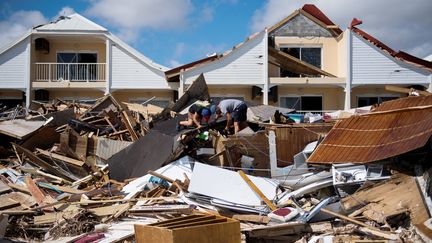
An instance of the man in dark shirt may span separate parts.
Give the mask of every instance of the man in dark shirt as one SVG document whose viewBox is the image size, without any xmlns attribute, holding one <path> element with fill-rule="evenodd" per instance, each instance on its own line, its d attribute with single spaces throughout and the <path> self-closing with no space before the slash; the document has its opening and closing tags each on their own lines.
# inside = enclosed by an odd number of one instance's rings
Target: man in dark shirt
<svg viewBox="0 0 432 243">
<path fill-rule="evenodd" d="M 216 120 L 223 116 L 226 116 L 227 122 L 227 126 L 226 124 L 225 130 L 229 130 L 232 125 L 233 122 L 234 124 L 234 132 L 236 133 L 248 126 L 246 122 L 247 118 L 247 106 L 243 101 L 234 99 L 227 99 L 221 101 L 216 108 Z"/>
<path fill-rule="evenodd" d="M 212 107 L 203 106 L 196 104 L 194 104 L 189 108 L 188 113 L 188 120 L 178 122 L 177 130 L 181 130 L 182 126 L 188 127 L 191 126 L 197 126 L 195 127 L 200 128 L 202 127 L 201 123 L 203 120 L 206 124 L 210 118 L 212 113 L 211 109 L 212 109 Z M 215 111 L 215 107 L 213 107 L 213 111 L 214 109 Z"/>
</svg>

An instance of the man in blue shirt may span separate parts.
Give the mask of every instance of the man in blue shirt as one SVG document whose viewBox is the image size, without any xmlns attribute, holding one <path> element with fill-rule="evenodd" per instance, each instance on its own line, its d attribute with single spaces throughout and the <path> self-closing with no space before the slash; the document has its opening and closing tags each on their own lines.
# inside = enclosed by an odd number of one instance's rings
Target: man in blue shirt
<svg viewBox="0 0 432 243">
<path fill-rule="evenodd" d="M 247 105 L 243 101 L 235 99 L 227 99 L 221 101 L 216 108 L 216 120 L 223 116 L 226 116 L 227 122 L 225 129 L 228 131 L 234 122 L 234 132 L 236 133 L 248 126 L 246 122 L 247 118 Z"/>
</svg>

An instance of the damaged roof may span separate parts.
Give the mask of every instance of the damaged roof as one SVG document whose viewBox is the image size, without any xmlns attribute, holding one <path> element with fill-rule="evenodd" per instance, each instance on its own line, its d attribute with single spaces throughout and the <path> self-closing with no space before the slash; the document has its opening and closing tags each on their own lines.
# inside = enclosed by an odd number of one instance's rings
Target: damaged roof
<svg viewBox="0 0 432 243">
<path fill-rule="evenodd" d="M 390 104 L 383 103 L 380 110 L 363 115 L 354 116 L 338 122 L 319 145 L 307 161 L 309 163 L 322 163 L 326 164 L 335 163 L 367 163 L 381 160 L 405 153 L 424 146 L 429 140 L 432 134 L 432 97 L 411 97 L 407 99 L 396 100 Z M 411 105 L 421 105 L 419 106 L 409 106 Z"/>
<path fill-rule="evenodd" d="M 316 23 L 329 30 L 333 35 L 334 36 L 339 36 L 343 31 L 333 22 L 317 7 L 313 4 L 305 4 L 302 8 L 297 10 L 293 13 L 287 17 L 283 19 L 268 29 L 269 33 L 274 31 L 279 28 L 299 14 L 302 14 Z"/>
<path fill-rule="evenodd" d="M 68 16 L 61 16 L 55 21 L 42 25 L 36 27 L 33 29 L 40 31 L 40 30 L 47 31 L 102 31 L 106 33 L 107 29 L 93 22 L 77 13 L 75 13 Z"/>
</svg>

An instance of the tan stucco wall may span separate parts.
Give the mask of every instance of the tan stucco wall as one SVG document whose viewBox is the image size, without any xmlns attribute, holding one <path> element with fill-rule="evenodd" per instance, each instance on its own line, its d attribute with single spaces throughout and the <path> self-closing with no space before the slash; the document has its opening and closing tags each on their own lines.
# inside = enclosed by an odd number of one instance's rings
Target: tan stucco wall
<svg viewBox="0 0 432 243">
<path fill-rule="evenodd" d="M 348 31 L 344 31 L 338 38 L 337 45 L 337 56 L 338 54 L 337 61 L 337 69 L 338 71 L 336 75 L 339 77 L 346 77 L 347 75 L 347 37 L 349 36 L 349 32 Z"/>
<path fill-rule="evenodd" d="M 252 99 L 252 86 L 238 87 L 228 87 L 230 86 L 222 87 L 215 87 L 209 86 L 209 90 L 210 96 L 215 97 L 243 97 L 245 101 L 254 102 L 252 103 L 261 104 L 263 103 L 262 96 Z"/>
<path fill-rule="evenodd" d="M 35 51 L 34 47 L 35 43 L 32 43 L 32 49 L 34 53 L 33 60 L 32 62 L 57 62 L 57 52 L 83 52 L 87 51 L 92 52 L 97 52 L 98 56 L 98 63 L 105 63 L 106 59 L 106 45 L 102 43 L 94 43 L 72 42 L 56 42 L 50 41 L 50 50 L 48 54 L 45 54 L 41 52 Z"/>
<path fill-rule="evenodd" d="M 92 90 L 85 91 L 81 90 L 49 90 L 49 99 L 52 100 L 56 98 L 65 99 L 94 99 L 102 97 L 104 94 L 104 91 Z"/>
<path fill-rule="evenodd" d="M 172 101 L 173 95 L 173 91 L 161 91 L 137 90 L 139 91 L 131 90 L 121 90 L 112 92 L 113 97 L 119 102 L 129 102 L 131 98 L 132 99 L 149 99 L 153 97 L 156 97 L 156 99 L 161 100 L 165 100 Z"/>
<path fill-rule="evenodd" d="M 282 48 L 286 45 L 302 47 L 309 47 L 307 46 L 316 47 L 322 47 L 322 69 L 325 71 L 337 76 L 338 72 L 338 42 L 335 38 L 329 37 L 313 37 L 309 38 L 293 37 L 276 37 L 275 42 L 276 48 Z"/>
<path fill-rule="evenodd" d="M 278 93 L 279 97 L 288 96 L 297 96 L 312 95 L 323 96 L 323 110 L 338 110 L 344 108 L 344 96 L 345 94 L 342 88 L 333 88 L 301 87 L 291 87 L 280 85 L 278 88 Z M 270 105 L 274 105 L 279 106 L 279 98 L 277 103 L 268 102 Z"/>
<path fill-rule="evenodd" d="M 0 99 L 19 99 L 23 98 L 23 91 L 15 90 L 0 90 Z"/>
</svg>

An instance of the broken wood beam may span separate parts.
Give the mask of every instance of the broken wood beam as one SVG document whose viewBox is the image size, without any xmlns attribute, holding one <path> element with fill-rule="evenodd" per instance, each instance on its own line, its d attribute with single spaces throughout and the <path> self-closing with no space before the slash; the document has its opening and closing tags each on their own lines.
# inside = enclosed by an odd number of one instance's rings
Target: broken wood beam
<svg viewBox="0 0 432 243">
<path fill-rule="evenodd" d="M 85 162 L 71 158 L 61 155 L 51 152 L 47 151 L 37 148 L 36 150 L 41 154 L 50 158 L 53 158 L 61 161 L 70 164 L 77 166 L 82 166 L 86 163 Z"/>
<path fill-rule="evenodd" d="M 247 176 L 242 170 L 239 170 L 238 173 L 245 181 L 256 194 L 261 198 L 272 211 L 274 211 L 278 209 L 262 192 Z"/>
</svg>

